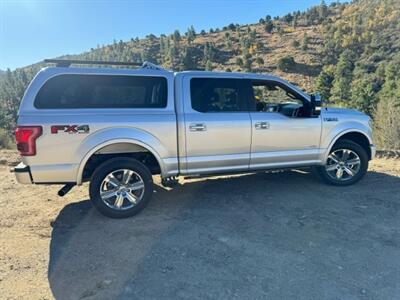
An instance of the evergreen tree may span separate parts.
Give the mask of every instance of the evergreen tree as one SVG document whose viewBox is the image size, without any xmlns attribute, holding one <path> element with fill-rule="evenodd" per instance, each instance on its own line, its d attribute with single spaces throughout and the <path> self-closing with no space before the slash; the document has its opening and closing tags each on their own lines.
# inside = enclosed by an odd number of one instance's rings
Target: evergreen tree
<svg viewBox="0 0 400 300">
<path fill-rule="evenodd" d="M 203 52 L 204 62 L 210 61 L 210 62 L 214 61 L 215 57 L 215 52 L 214 48 L 212 44 L 208 42 L 206 42 Z"/>
<path fill-rule="evenodd" d="M 306 34 L 308 33 L 304 33 L 301 46 L 301 49 L 305 51 L 308 49 L 309 39 L 308 35 Z"/>
<path fill-rule="evenodd" d="M 183 52 L 181 65 L 180 69 L 183 70 L 196 70 L 197 68 L 197 61 L 195 55 L 194 56 L 195 49 L 191 47 L 185 47 Z"/>
<path fill-rule="evenodd" d="M 228 26 L 228 29 L 232 30 L 230 31 L 235 31 L 236 29 L 236 25 L 232 23 L 231 22 Z"/>
<path fill-rule="evenodd" d="M 268 33 L 272 33 L 272 32 L 274 28 L 273 22 L 271 20 L 267 20 L 269 21 L 266 21 L 265 27 L 265 31 Z"/>
<path fill-rule="evenodd" d="M 264 59 L 261 57 L 257 57 L 256 59 L 256 63 L 260 66 L 258 67 L 262 67 L 264 64 Z"/>
<path fill-rule="evenodd" d="M 354 59 L 355 55 L 351 50 L 346 49 L 340 56 L 335 72 L 335 77 L 333 81 L 333 85 L 331 93 L 332 97 L 331 97 L 333 102 L 342 105 L 349 106 L 351 98 L 351 84 L 353 76 L 354 63 Z"/>
<path fill-rule="evenodd" d="M 206 71 L 212 71 L 212 65 L 211 61 L 207 60 L 209 61 L 206 61 L 205 68 Z"/>
<path fill-rule="evenodd" d="M 173 34 L 173 39 L 176 44 L 179 44 L 180 40 L 181 40 L 181 36 L 179 30 L 175 30 Z"/>
<path fill-rule="evenodd" d="M 240 66 L 238 67 L 243 67 L 244 63 L 242 58 L 241 57 L 237 57 L 236 60 L 236 65 Z"/>
<path fill-rule="evenodd" d="M 188 42 L 190 45 L 193 42 L 196 36 L 196 33 L 193 25 L 189 27 L 187 32 L 186 34 Z"/>
<path fill-rule="evenodd" d="M 379 101 L 374 117 L 375 136 L 376 142 L 379 148 L 388 149 L 400 149 L 400 58 L 398 55 L 394 61 L 388 64 L 385 69 L 385 80 L 382 89 L 379 94 Z"/>
<path fill-rule="evenodd" d="M 246 72 L 250 72 L 252 71 L 252 67 L 253 59 L 251 54 L 250 53 L 246 53 L 244 56 L 243 62 L 243 66 Z"/>
<path fill-rule="evenodd" d="M 285 15 L 282 19 L 285 23 L 290 24 L 291 24 L 291 21 L 292 23 L 294 17 L 293 16 L 291 13 L 289 13 Z"/>
<path fill-rule="evenodd" d="M 335 74 L 335 67 L 332 65 L 327 65 L 329 66 L 324 66 L 316 81 L 316 89 L 320 94 L 324 102 L 324 103 L 328 104 L 331 103 L 331 91 Z"/>
<path fill-rule="evenodd" d="M 319 8 L 319 19 L 322 21 L 326 19 L 328 15 L 328 8 L 324 0 L 322 0 L 320 5 Z"/>
</svg>

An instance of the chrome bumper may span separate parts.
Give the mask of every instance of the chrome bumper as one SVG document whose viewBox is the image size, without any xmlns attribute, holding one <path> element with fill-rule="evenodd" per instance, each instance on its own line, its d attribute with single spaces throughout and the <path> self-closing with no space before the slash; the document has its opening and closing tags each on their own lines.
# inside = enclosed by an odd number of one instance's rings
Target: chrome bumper
<svg viewBox="0 0 400 300">
<path fill-rule="evenodd" d="M 18 183 L 23 184 L 33 184 L 29 166 L 24 165 L 22 162 L 12 169 L 10 170 L 15 174 L 16 180 L 17 178 Z"/>
</svg>

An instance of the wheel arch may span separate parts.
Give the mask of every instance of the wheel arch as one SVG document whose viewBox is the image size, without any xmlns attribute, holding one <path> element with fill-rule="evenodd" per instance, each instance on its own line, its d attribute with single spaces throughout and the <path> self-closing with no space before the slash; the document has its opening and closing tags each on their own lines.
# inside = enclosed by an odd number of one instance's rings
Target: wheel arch
<svg viewBox="0 0 400 300">
<path fill-rule="evenodd" d="M 81 184 L 83 180 L 83 172 L 87 162 L 96 153 L 116 153 L 130 153 L 145 151 L 151 154 L 156 160 L 159 166 L 161 175 L 170 172 L 175 169 L 175 160 L 172 160 L 171 164 L 166 165 L 164 161 L 169 162 L 167 158 L 172 156 L 170 152 L 161 142 L 161 141 L 151 134 L 145 131 L 135 128 L 124 127 L 113 127 L 97 131 L 87 137 L 76 151 L 74 155 L 79 163 L 77 168 L 76 179 L 77 184 Z"/>
<path fill-rule="evenodd" d="M 83 180 L 83 173 L 87 164 L 92 157 L 98 154 L 119 154 L 123 155 L 128 153 L 147 152 L 151 154 L 156 160 L 160 169 L 162 175 L 164 171 L 162 159 L 155 149 L 147 144 L 135 139 L 114 139 L 103 142 L 97 145 L 87 152 L 84 157 L 81 161 L 79 165 L 77 177 L 77 183 L 78 185 L 82 184 Z"/>
<path fill-rule="evenodd" d="M 367 152 L 369 160 L 372 158 L 371 147 L 369 146 L 373 143 L 372 142 L 371 138 L 361 130 L 355 129 L 350 129 L 341 132 L 335 136 L 335 137 L 331 142 L 328 147 L 326 152 L 325 153 L 323 160 L 325 162 L 333 146 L 338 142 L 344 140 L 349 140 L 354 142 L 358 144 Z"/>
</svg>

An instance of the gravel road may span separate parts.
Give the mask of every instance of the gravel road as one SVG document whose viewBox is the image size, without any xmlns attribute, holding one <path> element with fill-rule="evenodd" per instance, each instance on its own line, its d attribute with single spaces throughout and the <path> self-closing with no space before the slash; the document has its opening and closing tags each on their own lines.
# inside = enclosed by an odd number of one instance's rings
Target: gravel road
<svg viewBox="0 0 400 300">
<path fill-rule="evenodd" d="M 293 299 L 400 299 L 400 159 L 375 159 L 370 166 L 370 171 L 363 181 L 353 186 L 341 188 L 322 184 L 306 171 L 291 171 L 219 177 L 182 181 L 175 189 L 167 189 L 157 184 L 155 194 L 148 208 L 134 218 L 119 220 L 108 219 L 100 215 L 90 205 L 86 186 L 74 188 L 65 198 L 59 198 L 55 193 L 61 186 L 29 186 L 17 185 L 13 175 L 8 172 L 9 166 L 18 159 L 13 151 L 0 151 L 0 299 Z"/>
</svg>

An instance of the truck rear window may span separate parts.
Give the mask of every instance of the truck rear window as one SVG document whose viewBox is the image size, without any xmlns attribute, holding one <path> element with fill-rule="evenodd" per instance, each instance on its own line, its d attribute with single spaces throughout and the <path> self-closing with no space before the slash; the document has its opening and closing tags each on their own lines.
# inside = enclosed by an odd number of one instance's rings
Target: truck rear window
<svg viewBox="0 0 400 300">
<path fill-rule="evenodd" d="M 40 89 L 35 99 L 34 106 L 39 109 L 68 109 L 91 108 L 162 108 L 167 106 L 167 78 L 161 77 L 118 75 L 84 75 L 66 74 L 56 76 L 48 80 Z"/>
</svg>

